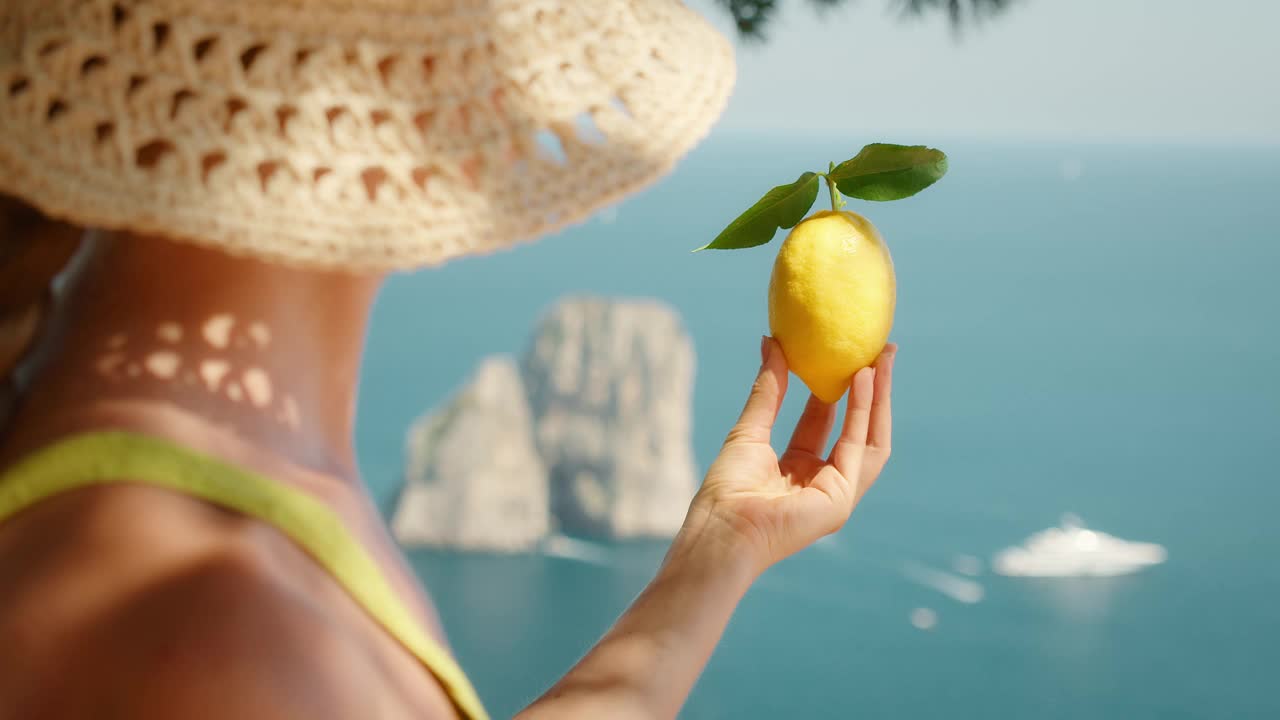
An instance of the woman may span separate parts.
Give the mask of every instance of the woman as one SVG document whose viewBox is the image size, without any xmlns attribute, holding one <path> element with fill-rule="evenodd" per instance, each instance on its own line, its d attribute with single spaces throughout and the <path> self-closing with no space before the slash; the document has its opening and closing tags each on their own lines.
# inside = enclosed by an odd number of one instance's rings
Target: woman
<svg viewBox="0 0 1280 720">
<path fill-rule="evenodd" d="M 431 605 L 389 537 L 357 473 L 351 437 L 360 352 L 370 305 L 385 274 L 497 248 L 547 232 L 651 181 L 703 134 L 723 105 L 733 74 L 728 45 L 680 5 L 650 0 L 579 3 L 280 2 L 19 0 L 0 10 L 5 86 L 0 162 L 6 275 L 0 350 L 12 389 L 0 449 L 0 718 L 485 718 L 480 701 L 447 650 Z M 770 447 L 771 430 L 788 382 L 784 353 L 765 337 L 759 375 L 657 576 L 611 630 L 559 683 L 522 713 L 527 717 L 672 717 L 677 713 L 744 591 L 765 568 L 840 527 L 889 457 L 892 348 L 851 380 L 851 397 L 834 450 L 822 457 L 837 409 L 811 399 L 780 459 Z M 81 247 L 61 279 L 46 291 L 41 284 L 78 243 Z M 574 128 L 585 116 L 600 136 L 583 139 Z"/>
</svg>

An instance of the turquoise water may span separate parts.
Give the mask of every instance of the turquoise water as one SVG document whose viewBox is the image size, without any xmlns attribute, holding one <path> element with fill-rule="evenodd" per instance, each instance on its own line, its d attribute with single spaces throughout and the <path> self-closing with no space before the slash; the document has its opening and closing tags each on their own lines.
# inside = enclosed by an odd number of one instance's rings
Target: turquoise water
<svg viewBox="0 0 1280 720">
<path fill-rule="evenodd" d="M 948 144 L 953 170 L 939 186 L 907 202 L 861 207 L 880 226 L 894 254 L 900 282 L 895 457 L 874 491 L 834 542 L 810 550 L 771 570 L 748 595 L 683 713 L 688 718 L 854 717 L 1219 718 L 1280 717 L 1280 698 L 1271 688 L 1280 657 L 1276 615 L 1280 593 L 1280 485 L 1275 454 L 1280 445 L 1280 200 L 1280 150 Z M 710 462 L 754 375 L 773 246 L 735 253 L 688 254 L 771 185 L 851 153 L 853 143 L 719 136 L 698 149 L 665 183 L 621 205 L 612 224 L 597 220 L 531 246 L 393 280 L 379 302 L 365 370 L 359 440 L 364 471 L 384 508 L 395 499 L 404 429 L 417 414 L 446 397 L 484 353 L 519 351 L 539 311 L 567 292 L 661 297 L 682 311 L 699 353 L 694 440 L 700 464 Z M 552 558 L 416 553 L 412 559 L 438 604 L 457 653 L 496 716 L 508 716 L 561 675 L 642 587 L 663 553 L 659 543 L 613 545 L 608 567 Z M 1163 543 L 1169 562 L 1140 575 L 1104 580 L 1027 581 L 981 574 L 985 597 L 976 604 L 959 603 L 904 576 L 908 563 L 947 570 L 958 553 L 984 557 L 1053 523 L 1065 510 L 1121 537 Z M 937 612 L 937 628 L 918 631 L 907 619 L 917 606 Z M 781 422 L 794 422 L 804 395 L 793 391 Z"/>
</svg>

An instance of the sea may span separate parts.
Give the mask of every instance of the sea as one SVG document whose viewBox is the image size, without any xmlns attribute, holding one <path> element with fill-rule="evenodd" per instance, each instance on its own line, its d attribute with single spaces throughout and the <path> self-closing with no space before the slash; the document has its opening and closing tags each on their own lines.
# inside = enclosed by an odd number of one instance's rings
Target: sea
<svg viewBox="0 0 1280 720">
<path fill-rule="evenodd" d="M 415 418 L 448 398 L 486 354 L 522 354 L 537 318 L 562 296 L 658 297 L 680 311 L 698 353 L 693 442 L 699 465 L 707 467 L 741 406 L 758 366 L 758 338 L 767 331 L 765 291 L 777 243 L 749 250 L 690 254 L 771 187 L 850 156 L 867 140 L 933 141 L 950 155 L 950 174 L 916 198 L 890 203 L 850 202 L 880 228 L 894 256 L 899 283 L 894 455 L 877 485 L 841 532 L 769 570 L 747 594 L 682 713 L 682 718 L 1097 718 L 1280 718 L 1280 148 L 1060 143 L 719 133 L 706 140 L 662 182 L 567 231 L 514 249 L 392 279 L 379 299 L 371 327 L 359 406 L 358 447 L 363 471 L 380 506 L 389 513 L 401 484 L 404 432 Z M 640 591 L 664 556 L 663 541 L 596 543 L 575 557 L 412 551 L 409 557 L 437 605 L 454 651 L 495 717 L 510 717 L 567 671 Z M 991 555 L 1059 522 L 1065 512 L 1119 538 L 1163 544 L 1168 562 L 1136 574 L 1108 578 L 1005 578 L 990 571 Z M 779 423 L 783 442 L 806 397 L 794 380 Z M 508 198 L 516 206 L 523 188 L 513 182 Z"/>
</svg>

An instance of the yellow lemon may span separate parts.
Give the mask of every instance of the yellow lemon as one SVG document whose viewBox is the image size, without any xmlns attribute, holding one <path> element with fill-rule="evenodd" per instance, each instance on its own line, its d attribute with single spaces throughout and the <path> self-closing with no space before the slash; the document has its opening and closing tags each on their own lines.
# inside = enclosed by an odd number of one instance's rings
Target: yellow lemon
<svg viewBox="0 0 1280 720">
<path fill-rule="evenodd" d="M 852 212 L 820 211 L 793 227 L 779 251 L 770 280 L 768 309 L 771 332 L 781 347 L 792 371 L 824 402 L 835 403 L 848 388 L 853 374 L 873 362 L 886 344 L 893 322 L 896 300 L 896 282 L 891 256 L 879 232 L 868 220 Z"/>
</svg>

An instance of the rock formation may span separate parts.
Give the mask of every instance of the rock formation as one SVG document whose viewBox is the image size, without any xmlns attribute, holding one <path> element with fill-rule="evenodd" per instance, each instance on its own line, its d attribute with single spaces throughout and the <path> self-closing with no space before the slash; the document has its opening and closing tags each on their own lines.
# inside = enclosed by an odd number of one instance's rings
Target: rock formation
<svg viewBox="0 0 1280 720">
<path fill-rule="evenodd" d="M 655 301 L 614 301 L 586 298 L 563 301 L 544 317 L 522 362 L 522 372 L 535 424 L 535 441 L 550 473 L 551 509 L 563 533 L 593 537 L 671 536 L 678 530 L 698 482 L 691 446 L 691 407 L 695 363 L 692 343 L 675 311 Z"/>
<path fill-rule="evenodd" d="M 486 358 L 473 379 L 447 406 L 419 420 L 408 434 L 406 485 L 393 520 L 395 536 L 406 545 L 444 545 L 474 549 L 527 550 L 554 529 L 570 535 L 598 538 L 671 536 L 678 530 L 698 481 L 691 445 L 692 388 L 695 364 L 692 344 L 674 310 L 657 302 L 581 298 L 562 301 L 544 317 L 531 340 L 519 371 L 508 357 Z"/>
<path fill-rule="evenodd" d="M 531 549 L 549 530 L 547 471 L 533 442 L 531 416 L 516 365 L 510 357 L 497 356 L 484 359 L 469 383 L 447 405 L 417 420 L 406 437 L 406 482 L 391 524 L 396 538 L 407 545 L 431 545 L 505 551 Z"/>
</svg>

